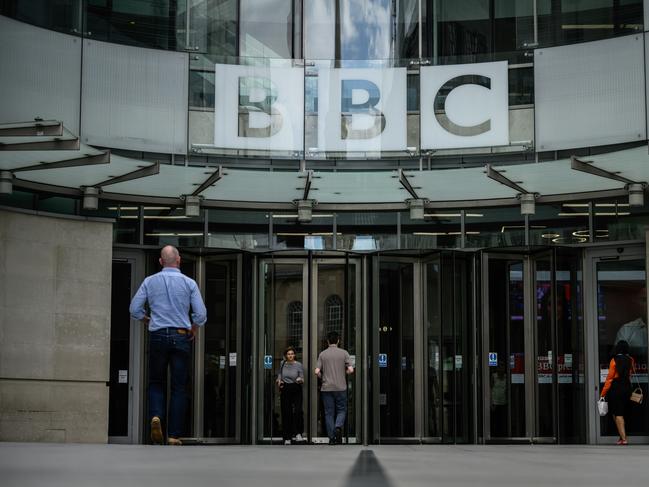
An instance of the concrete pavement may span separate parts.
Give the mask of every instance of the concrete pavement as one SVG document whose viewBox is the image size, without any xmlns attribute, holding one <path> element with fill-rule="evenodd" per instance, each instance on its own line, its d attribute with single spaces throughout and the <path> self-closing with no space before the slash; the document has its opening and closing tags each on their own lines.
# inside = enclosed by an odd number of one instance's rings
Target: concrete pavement
<svg viewBox="0 0 649 487">
<path fill-rule="evenodd" d="M 646 487 L 649 483 L 649 445 L 632 445 L 627 447 L 605 446 L 490 445 L 388 446 L 192 446 L 174 447 L 129 445 L 46 444 L 0 443 L 0 485 L 7 487 L 111 487 L 166 486 L 255 487 L 436 487 L 504 487 L 523 486 Z"/>
</svg>

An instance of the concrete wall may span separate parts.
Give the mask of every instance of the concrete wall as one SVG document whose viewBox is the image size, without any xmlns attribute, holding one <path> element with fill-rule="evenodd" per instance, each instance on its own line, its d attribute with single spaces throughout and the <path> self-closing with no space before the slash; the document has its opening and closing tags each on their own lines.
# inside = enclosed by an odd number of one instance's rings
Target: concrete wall
<svg viewBox="0 0 649 487">
<path fill-rule="evenodd" d="M 27 214 L 0 209 L 0 440 L 17 441 L 107 442 L 108 396 L 110 329 L 112 234 L 112 223 Z"/>
</svg>

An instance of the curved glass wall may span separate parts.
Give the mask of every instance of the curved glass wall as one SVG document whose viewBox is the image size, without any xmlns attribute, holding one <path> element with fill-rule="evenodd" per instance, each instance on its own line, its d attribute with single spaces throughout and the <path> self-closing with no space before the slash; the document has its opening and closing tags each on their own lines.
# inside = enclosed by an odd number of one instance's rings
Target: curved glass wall
<svg viewBox="0 0 649 487">
<path fill-rule="evenodd" d="M 412 220 L 407 211 L 348 211 L 314 212 L 312 222 L 299 222 L 296 213 L 285 211 L 222 209 L 205 209 L 199 217 L 186 217 L 181 208 L 161 205 L 147 205 L 101 200 L 99 210 L 84 210 L 79 199 L 15 189 L 11 195 L 0 195 L 0 207 L 4 206 L 55 213 L 115 219 L 113 240 L 115 244 L 151 245 L 160 246 L 167 244 L 184 246 L 242 250 L 335 250 L 362 252 L 407 249 L 471 249 L 534 246 L 569 246 L 621 241 L 643 241 L 649 228 L 649 202 L 643 207 L 629 207 L 628 198 L 611 198 L 588 201 L 537 204 L 535 215 L 520 215 L 520 207 L 486 207 L 471 209 L 427 209 L 423 220 Z"/>
<path fill-rule="evenodd" d="M 529 62 L 529 49 L 602 39 L 643 31 L 643 0 L 297 0 L 1 0 L 0 14 L 39 26 L 110 42 L 178 51 L 188 50 L 216 56 L 236 56 L 349 60 L 431 58 L 435 64 L 469 63 L 504 59 L 516 64 Z"/>
</svg>

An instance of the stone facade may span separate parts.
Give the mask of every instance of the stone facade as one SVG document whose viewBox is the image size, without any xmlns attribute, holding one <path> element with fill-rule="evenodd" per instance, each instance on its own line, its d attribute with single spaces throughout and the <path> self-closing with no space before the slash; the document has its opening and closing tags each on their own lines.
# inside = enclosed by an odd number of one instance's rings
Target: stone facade
<svg viewBox="0 0 649 487">
<path fill-rule="evenodd" d="M 107 442 L 109 360 L 111 295 L 112 223 L 0 210 L 0 440 L 13 441 Z"/>
</svg>

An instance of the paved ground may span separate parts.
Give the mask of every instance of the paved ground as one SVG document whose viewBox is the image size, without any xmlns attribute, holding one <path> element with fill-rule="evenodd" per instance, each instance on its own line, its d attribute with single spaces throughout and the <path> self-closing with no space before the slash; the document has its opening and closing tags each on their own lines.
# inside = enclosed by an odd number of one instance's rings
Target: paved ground
<svg viewBox="0 0 649 487">
<path fill-rule="evenodd" d="M 222 487 L 403 487 L 407 486 L 490 487 L 538 486 L 631 487 L 649 485 L 649 446 L 610 447 L 570 446 L 353 446 L 193 446 L 173 447 L 126 445 L 81 445 L 0 443 L 0 484 L 4 487 L 78 487 L 199 486 Z"/>
</svg>

